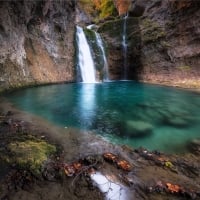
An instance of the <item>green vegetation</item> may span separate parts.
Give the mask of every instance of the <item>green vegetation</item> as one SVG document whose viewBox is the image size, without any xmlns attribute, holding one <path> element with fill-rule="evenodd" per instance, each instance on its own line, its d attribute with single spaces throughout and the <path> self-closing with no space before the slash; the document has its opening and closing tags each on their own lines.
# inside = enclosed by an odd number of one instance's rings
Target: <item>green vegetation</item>
<svg viewBox="0 0 200 200">
<path fill-rule="evenodd" d="M 13 141 L 9 143 L 7 147 L 10 153 L 5 155 L 5 154 L 0 157 L 8 163 L 11 164 L 15 163 L 18 167 L 23 168 L 29 168 L 32 173 L 37 174 L 35 175 L 40 174 L 41 167 L 43 163 L 47 160 L 49 155 L 56 152 L 56 147 L 52 145 L 47 143 L 46 141 L 38 140 L 37 139 L 33 137 L 23 141 Z"/>
<path fill-rule="evenodd" d="M 181 66 L 175 67 L 178 69 L 182 71 L 187 71 L 191 70 L 191 67 L 186 65 Z"/>
<path fill-rule="evenodd" d="M 120 43 L 122 38 L 123 24 L 123 19 L 115 19 L 117 20 L 108 21 L 104 23 L 99 27 L 98 32 L 103 33 L 108 33 L 109 36 L 113 38 L 117 38 L 119 41 Z"/>
<path fill-rule="evenodd" d="M 99 10 L 99 17 L 100 19 L 105 18 L 111 16 L 117 16 L 117 11 L 114 5 L 113 0 L 102 0 L 98 10 Z"/>
<path fill-rule="evenodd" d="M 92 15 L 92 13 L 94 13 L 95 4 L 94 3 L 92 0 L 79 0 L 78 2 L 83 10 L 88 14 Z"/>
<path fill-rule="evenodd" d="M 165 25 L 166 26 L 169 28 L 171 28 L 171 29 L 176 27 L 176 25 L 174 21 L 167 21 Z"/>
<path fill-rule="evenodd" d="M 113 16 L 117 16 L 117 9 L 115 7 L 113 0 L 80 0 L 79 2 L 81 9 L 82 9 L 88 14 L 94 18 L 94 21 L 100 21 L 98 20 L 102 19 Z"/>
<path fill-rule="evenodd" d="M 87 40 L 95 43 L 96 39 L 96 37 L 94 31 L 86 28 L 83 29 L 85 30 L 83 30 L 85 34 L 87 39 L 89 39 Z"/>
<path fill-rule="evenodd" d="M 163 48 L 168 48 L 172 46 L 166 41 L 161 41 L 161 43 L 159 44 L 161 44 Z"/>
<path fill-rule="evenodd" d="M 148 43 L 153 42 L 161 38 L 165 37 L 166 34 L 163 28 L 156 22 L 150 19 L 147 18 L 141 21 L 141 38 L 144 43 Z"/>
<path fill-rule="evenodd" d="M 123 19 L 118 18 L 118 19 L 107 21 L 100 25 L 98 29 L 98 32 L 103 33 L 109 33 L 107 34 L 111 37 L 119 38 L 120 42 L 122 38 L 123 29 L 124 19 L 122 18 Z M 137 36 L 140 32 L 138 30 L 138 18 L 134 17 L 129 17 L 127 20 L 127 32 L 128 38 Z"/>
<path fill-rule="evenodd" d="M 173 165 L 170 161 L 166 161 L 164 165 L 166 166 L 164 167 L 171 168 L 173 167 Z"/>
<path fill-rule="evenodd" d="M 89 44 L 93 59 L 95 63 L 96 69 L 100 73 L 101 73 L 103 65 L 104 64 L 103 61 L 101 49 L 99 47 L 96 41 L 96 39 L 95 32 L 92 30 L 88 29 L 84 29 L 84 32 L 86 36 L 88 43 Z"/>
<path fill-rule="evenodd" d="M 102 35 L 108 35 L 111 40 L 115 41 L 115 44 L 120 46 L 121 48 L 121 43 L 122 39 L 124 19 L 117 19 L 113 20 L 107 21 L 100 25 L 98 29 L 98 32 L 102 33 Z M 127 20 L 127 31 L 126 29 L 127 35 L 127 42 L 129 47 L 134 46 L 134 47 L 140 44 L 141 43 L 141 39 L 138 22 L 138 18 L 136 17 L 129 17 Z M 108 46 L 108 43 L 107 44 Z"/>
</svg>

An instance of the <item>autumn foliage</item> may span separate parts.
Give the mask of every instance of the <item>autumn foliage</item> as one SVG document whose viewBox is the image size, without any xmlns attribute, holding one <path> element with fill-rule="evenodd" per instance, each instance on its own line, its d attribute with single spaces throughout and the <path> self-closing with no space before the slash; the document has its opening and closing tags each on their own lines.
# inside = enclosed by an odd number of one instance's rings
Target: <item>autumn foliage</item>
<svg viewBox="0 0 200 200">
<path fill-rule="evenodd" d="M 127 13 L 131 3 L 131 0 L 113 0 L 118 11 L 119 16 L 120 15 L 123 15 Z"/>
<path fill-rule="evenodd" d="M 117 11 L 115 7 L 114 2 L 113 0 L 93 0 L 94 6 L 95 4 L 95 8 L 99 13 L 99 17 L 100 19 L 105 18 L 111 16 L 115 16 L 117 13 Z"/>
<path fill-rule="evenodd" d="M 131 0 L 80 0 L 79 3 L 84 11 L 89 14 L 95 18 L 99 19 L 103 19 L 112 16 L 122 15 L 126 13 L 127 13 L 128 10 L 130 6 Z"/>
</svg>

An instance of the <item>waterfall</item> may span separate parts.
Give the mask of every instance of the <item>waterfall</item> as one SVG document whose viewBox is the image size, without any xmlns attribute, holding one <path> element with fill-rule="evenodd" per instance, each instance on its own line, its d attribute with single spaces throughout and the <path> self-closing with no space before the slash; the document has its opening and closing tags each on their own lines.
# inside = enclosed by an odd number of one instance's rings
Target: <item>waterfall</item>
<svg viewBox="0 0 200 200">
<path fill-rule="evenodd" d="M 103 79 L 104 81 L 108 81 L 109 79 L 108 63 L 107 60 L 104 48 L 103 42 L 99 33 L 98 33 L 92 28 L 96 26 L 93 24 L 86 27 L 91 30 L 95 33 L 95 36 L 97 45 L 100 50 L 102 59 L 103 59 Z"/>
<path fill-rule="evenodd" d="M 127 35 L 126 31 L 127 27 L 127 21 L 128 15 L 127 13 L 124 17 L 123 29 L 122 38 L 123 55 L 124 61 L 123 63 L 124 73 L 123 77 L 126 81 L 127 77 Z"/>
<path fill-rule="evenodd" d="M 108 81 L 109 79 L 108 64 L 107 59 L 106 57 L 104 48 L 102 39 L 101 38 L 99 33 L 95 32 L 96 40 L 99 47 L 102 53 L 102 55 L 104 66 L 103 65 L 104 73 L 104 81 Z"/>
<path fill-rule="evenodd" d="M 77 37 L 78 55 L 78 64 L 80 68 L 81 73 L 82 81 L 86 83 L 95 83 L 95 73 L 94 64 L 90 50 L 88 43 L 83 30 L 81 27 L 77 26 L 76 37 Z"/>
</svg>

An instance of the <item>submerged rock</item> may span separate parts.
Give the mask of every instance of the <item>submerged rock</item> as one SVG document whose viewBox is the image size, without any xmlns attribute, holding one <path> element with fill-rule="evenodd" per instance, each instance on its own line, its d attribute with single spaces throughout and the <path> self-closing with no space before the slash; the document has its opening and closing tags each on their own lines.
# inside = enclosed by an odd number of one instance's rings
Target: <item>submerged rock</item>
<svg viewBox="0 0 200 200">
<path fill-rule="evenodd" d="M 200 139 L 195 139 L 191 141 L 190 141 L 188 145 L 189 150 L 193 153 L 198 154 L 200 155 Z"/>
<path fill-rule="evenodd" d="M 125 126 L 125 130 L 126 134 L 127 134 L 131 137 L 143 137 L 148 136 L 152 134 L 153 126 L 153 125 L 147 122 L 142 121 L 138 121 L 128 120 L 127 122 L 126 120 Z"/>
<path fill-rule="evenodd" d="M 187 120 L 183 118 L 177 117 L 173 117 L 175 118 L 167 118 L 165 121 L 166 124 L 172 126 L 178 127 L 181 128 L 182 127 L 183 128 L 189 126 L 189 124 L 188 120 Z"/>
</svg>

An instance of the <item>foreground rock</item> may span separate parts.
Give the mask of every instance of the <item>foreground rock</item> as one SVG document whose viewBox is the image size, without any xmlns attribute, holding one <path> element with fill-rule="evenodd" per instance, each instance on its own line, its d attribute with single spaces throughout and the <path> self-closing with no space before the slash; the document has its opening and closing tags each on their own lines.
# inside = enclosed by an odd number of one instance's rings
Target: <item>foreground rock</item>
<svg viewBox="0 0 200 200">
<path fill-rule="evenodd" d="M 194 139 L 196 140 L 192 140 L 188 145 L 188 146 L 192 153 L 193 152 L 195 154 L 200 155 L 200 139 Z"/>
</svg>

